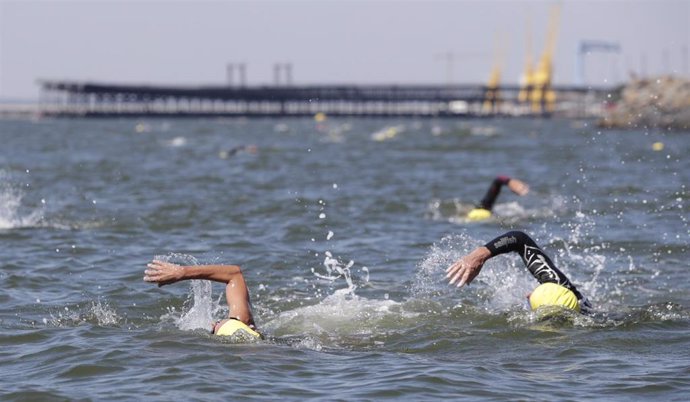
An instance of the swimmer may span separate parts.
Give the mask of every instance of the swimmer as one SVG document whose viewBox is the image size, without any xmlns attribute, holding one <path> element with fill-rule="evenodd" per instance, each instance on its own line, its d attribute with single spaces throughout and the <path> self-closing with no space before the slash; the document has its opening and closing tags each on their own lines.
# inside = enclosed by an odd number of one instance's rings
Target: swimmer
<svg viewBox="0 0 690 402">
<path fill-rule="evenodd" d="M 561 306 L 579 312 L 585 313 L 591 311 L 591 305 L 587 300 L 561 271 L 557 269 L 552 261 L 526 233 L 519 231 L 510 231 L 477 248 L 450 266 L 446 271 L 449 284 L 456 284 L 460 287 L 471 282 L 479 273 L 486 261 L 500 254 L 515 252 L 521 256 L 524 264 L 540 284 L 534 291 L 527 296 L 531 309 L 535 310 L 542 306 Z"/>
<path fill-rule="evenodd" d="M 222 159 L 226 159 L 231 156 L 233 156 L 243 151 L 250 154 L 256 154 L 258 151 L 258 146 L 251 144 L 249 145 L 245 145 L 237 146 L 228 150 L 221 150 L 219 153 L 219 157 Z"/>
<path fill-rule="evenodd" d="M 212 323 L 211 334 L 230 336 L 239 334 L 249 338 L 263 339 L 262 335 L 257 331 L 251 310 L 249 292 L 239 266 L 233 265 L 209 265 L 183 266 L 159 260 L 152 260 L 145 271 L 144 281 L 158 284 L 159 287 L 180 281 L 193 279 L 208 280 L 225 283 L 226 299 L 229 310 L 229 317 Z"/>
<path fill-rule="evenodd" d="M 468 213 L 467 218 L 473 221 L 484 220 L 490 218 L 492 214 L 492 209 L 503 185 L 507 185 L 508 188 L 517 195 L 522 196 L 528 193 L 529 189 L 528 185 L 520 180 L 508 177 L 509 176 L 497 176 L 492 183 L 484 197 L 479 205 Z"/>
</svg>

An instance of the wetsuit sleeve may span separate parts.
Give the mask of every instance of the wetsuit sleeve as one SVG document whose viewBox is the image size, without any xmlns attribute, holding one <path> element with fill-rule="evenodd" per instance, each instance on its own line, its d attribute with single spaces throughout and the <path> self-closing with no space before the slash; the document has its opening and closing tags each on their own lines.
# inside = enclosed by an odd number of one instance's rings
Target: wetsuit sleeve
<svg viewBox="0 0 690 402">
<path fill-rule="evenodd" d="M 496 238 L 485 244 L 493 256 L 510 252 L 515 252 L 520 255 L 525 265 L 533 276 L 537 279 L 539 283 L 555 283 L 563 286 L 574 292 L 579 301 L 583 299 L 582 295 L 570 281 L 565 274 L 559 270 L 548 256 L 540 248 L 529 235 L 520 231 L 510 231 Z"/>
<path fill-rule="evenodd" d="M 486 193 L 484 197 L 481 201 L 479 206 L 482 208 L 490 211 L 492 209 L 495 202 L 498 196 L 503 185 L 507 185 L 511 178 L 507 176 L 497 176 L 492 183 Z"/>
</svg>

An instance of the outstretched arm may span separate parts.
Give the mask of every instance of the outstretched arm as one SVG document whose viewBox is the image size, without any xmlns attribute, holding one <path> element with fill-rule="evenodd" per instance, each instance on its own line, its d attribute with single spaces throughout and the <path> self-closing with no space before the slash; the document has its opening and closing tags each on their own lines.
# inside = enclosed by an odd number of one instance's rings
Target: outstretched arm
<svg viewBox="0 0 690 402">
<path fill-rule="evenodd" d="M 458 287 L 471 283 L 474 278 L 478 275 L 485 262 L 492 257 L 492 256 L 488 248 L 484 247 L 478 247 L 469 254 L 461 258 L 446 270 L 446 277 L 451 285 L 457 282 Z"/>
<path fill-rule="evenodd" d="M 526 195 L 529 191 L 529 187 L 527 184 L 520 180 L 516 179 L 510 179 L 507 184 L 508 188 L 514 193 L 520 196 Z"/>
<path fill-rule="evenodd" d="M 502 186 L 505 185 L 514 193 L 521 196 L 527 194 L 529 190 L 527 184 L 517 179 L 511 178 L 507 176 L 497 176 L 492 182 L 489 188 L 480 203 L 480 207 L 487 210 L 491 210 L 500 192 Z"/>
<path fill-rule="evenodd" d="M 160 286 L 174 283 L 182 280 L 199 279 L 211 280 L 219 282 L 228 283 L 238 275 L 242 276 L 240 266 L 232 265 L 211 265 L 183 266 L 159 260 L 154 260 L 146 266 L 149 268 L 145 272 L 144 280 L 148 282 L 156 283 Z"/>
<path fill-rule="evenodd" d="M 183 266 L 159 260 L 153 260 L 145 271 L 144 281 L 158 284 L 158 286 L 162 286 L 184 280 L 198 279 L 215 281 L 219 282 L 226 283 L 226 297 L 229 310 L 229 316 L 237 319 L 249 325 L 254 325 L 250 307 L 249 292 L 242 274 L 240 267 L 235 265 L 211 265 Z"/>
<path fill-rule="evenodd" d="M 485 245 L 489 250 L 493 256 L 510 252 L 515 252 L 519 254 L 523 262 L 533 276 L 541 283 L 545 283 L 550 282 L 565 286 L 571 290 L 575 291 L 574 287 L 564 273 L 557 268 L 550 258 L 536 243 L 530 236 L 521 231 L 510 231 L 492 240 Z"/>
<path fill-rule="evenodd" d="M 580 299 L 584 298 L 569 280 L 566 275 L 559 270 L 551 260 L 539 247 L 530 236 L 520 231 L 510 231 L 492 240 L 463 257 L 447 269 L 447 277 L 452 285 L 459 280 L 458 287 L 471 282 L 479 273 L 484 263 L 489 259 L 497 255 L 512 252 L 518 253 L 531 274 L 541 283 L 552 282 L 563 286 L 571 290 Z"/>
</svg>

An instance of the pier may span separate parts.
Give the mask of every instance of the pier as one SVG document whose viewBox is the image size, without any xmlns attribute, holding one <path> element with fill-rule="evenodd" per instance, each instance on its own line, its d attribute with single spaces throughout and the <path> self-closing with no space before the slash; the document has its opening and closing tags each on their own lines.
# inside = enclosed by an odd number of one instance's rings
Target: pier
<svg viewBox="0 0 690 402">
<path fill-rule="evenodd" d="M 313 116 L 320 113 L 332 116 L 388 117 L 397 116 L 428 117 L 535 116 L 565 115 L 585 117 L 599 114 L 603 102 L 613 89 L 609 88 L 586 88 L 573 86 L 549 87 L 547 92 L 544 88 L 526 88 L 521 86 L 451 85 L 303 85 L 245 86 L 200 86 L 196 87 L 133 85 L 61 81 L 40 81 L 39 112 L 41 116 L 56 117 L 265 117 Z M 537 102 L 525 100 L 524 91 L 538 91 L 549 96 L 546 108 L 546 96 Z"/>
</svg>

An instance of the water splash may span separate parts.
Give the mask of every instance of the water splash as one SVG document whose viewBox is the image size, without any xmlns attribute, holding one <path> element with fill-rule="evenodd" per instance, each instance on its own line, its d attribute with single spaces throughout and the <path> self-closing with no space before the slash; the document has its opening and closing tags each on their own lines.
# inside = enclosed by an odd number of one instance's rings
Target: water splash
<svg viewBox="0 0 690 402">
<path fill-rule="evenodd" d="M 356 295 L 355 290 L 369 282 L 370 272 L 368 267 L 359 268 L 364 277 L 353 277 L 355 262 L 351 260 L 344 262 L 333 256 L 329 250 L 324 253 L 323 266 L 326 272 L 319 272 L 313 267 L 311 271 L 315 278 L 327 281 L 331 285 L 344 281 L 347 287 L 334 290 L 322 299 L 323 289 L 316 289 L 316 304 L 299 307 L 280 312 L 273 318 L 269 318 L 262 328 L 285 341 L 298 348 L 321 350 L 325 347 L 350 347 L 356 344 L 371 345 L 374 339 L 401 325 L 401 318 L 414 313 L 408 314 L 402 311 L 401 304 L 387 297 L 383 300 L 370 299 Z"/>
<path fill-rule="evenodd" d="M 607 268 L 607 257 L 601 252 L 607 247 L 597 243 L 591 233 L 595 233 L 596 223 L 594 217 L 577 210 L 573 219 L 565 223 L 567 237 L 563 238 L 552 234 L 548 236 L 550 241 L 562 245 L 553 254 L 555 264 L 575 283 L 578 288 L 590 301 L 600 305 L 604 303 L 603 299 L 609 299 L 605 296 L 615 292 L 621 294 L 622 289 L 611 283 L 601 280 L 602 274 Z M 580 202 L 575 198 L 576 203 Z M 592 239 L 587 243 L 588 239 Z"/>
<path fill-rule="evenodd" d="M 480 273 L 471 284 L 460 288 L 448 285 L 445 270 L 460 258 L 483 244 L 468 235 L 464 234 L 444 237 L 441 241 L 432 245 L 424 260 L 419 264 L 415 280 L 411 288 L 411 293 L 414 298 L 435 300 L 445 304 L 453 304 L 457 307 L 468 305 L 492 314 L 502 313 L 517 307 L 521 309 L 526 309 L 525 296 L 535 287 L 536 282 L 516 255 L 498 256 L 486 262 Z"/>
<path fill-rule="evenodd" d="M 178 147 L 182 147 L 186 145 L 187 143 L 187 139 L 182 136 L 178 136 L 166 141 L 165 140 L 165 145 L 169 147 L 177 148 Z"/>
<path fill-rule="evenodd" d="M 0 171 L 0 229 L 12 229 L 19 228 L 34 227 L 38 225 L 41 219 L 42 213 L 42 208 L 26 214 L 21 213 L 23 207 L 22 202 L 24 193 L 9 181 L 8 176 L 5 172 Z"/>
<path fill-rule="evenodd" d="M 66 306 L 60 310 L 54 312 L 50 314 L 50 318 L 46 317 L 42 320 L 44 324 L 59 327 L 71 327 L 83 324 L 89 323 L 101 326 L 109 326 L 118 325 L 123 319 L 117 314 L 116 310 L 110 307 L 107 302 L 97 300 L 90 303 L 87 307 L 83 308 L 79 306 L 72 308 Z"/>
<path fill-rule="evenodd" d="M 190 280 L 190 291 L 181 313 L 172 308 L 163 318 L 171 319 L 180 330 L 208 329 L 213 321 L 214 317 L 220 313 L 225 308 L 221 305 L 222 293 L 216 301 L 213 301 L 212 282 L 205 280 Z M 153 259 L 184 265 L 199 265 L 198 260 L 193 256 L 184 254 L 173 253 L 166 255 L 157 255 Z"/>
<path fill-rule="evenodd" d="M 441 296 L 449 296 L 454 288 L 449 287 L 445 279 L 445 269 L 473 248 L 472 247 L 478 245 L 478 242 L 465 233 L 458 235 L 452 235 L 442 238 L 438 243 L 434 243 L 425 257 L 418 266 L 414 281 L 411 287 L 411 294 L 413 298 L 426 299 L 435 298 Z"/>
<path fill-rule="evenodd" d="M 356 345 L 370 345 L 376 343 L 378 339 L 393 331 L 401 331 L 408 327 L 410 319 L 417 317 L 418 313 L 410 313 L 403 310 L 401 303 L 391 300 L 372 300 L 352 294 L 348 289 L 339 289 L 315 305 L 306 306 L 282 312 L 276 317 L 268 321 L 264 326 L 272 334 L 283 339 L 294 338 L 298 340 L 293 346 L 315 350 L 320 350 L 326 347 L 352 347 Z"/>
<path fill-rule="evenodd" d="M 333 282 L 342 277 L 346 282 L 348 286 L 348 292 L 353 293 L 357 287 L 353 282 L 350 268 L 354 265 L 354 261 L 350 260 L 346 265 L 333 257 L 331 251 L 326 251 L 323 263 L 323 265 L 326 269 L 326 274 L 320 274 L 313 268 L 311 270 L 315 277 Z"/>
<path fill-rule="evenodd" d="M 212 321 L 215 313 L 219 309 L 219 305 L 212 300 L 212 282 L 204 280 L 193 280 L 190 284 L 190 295 L 185 304 L 188 308 L 177 321 L 177 327 L 183 330 L 207 329 Z"/>
</svg>

